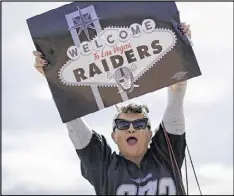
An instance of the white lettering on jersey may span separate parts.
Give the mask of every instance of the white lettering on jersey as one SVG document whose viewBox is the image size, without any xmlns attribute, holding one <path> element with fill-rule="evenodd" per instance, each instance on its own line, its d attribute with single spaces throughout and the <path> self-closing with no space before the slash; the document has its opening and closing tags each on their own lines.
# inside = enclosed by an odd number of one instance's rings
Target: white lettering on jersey
<svg viewBox="0 0 234 196">
<path fill-rule="evenodd" d="M 157 180 L 153 181 L 149 181 L 146 185 L 142 186 L 139 186 L 138 195 L 156 195 L 157 189 Z"/>
<path fill-rule="evenodd" d="M 137 186 L 136 186 L 133 184 L 123 184 L 118 187 L 116 195 L 137 195 Z"/>
<path fill-rule="evenodd" d="M 145 175 L 147 176 L 143 178 L 139 178 L 135 179 L 131 178 L 131 180 L 133 180 L 135 182 L 139 183 L 147 181 L 148 179 L 152 177 L 152 173 L 147 174 L 149 175 Z"/>
<path fill-rule="evenodd" d="M 156 195 L 157 191 L 157 180 L 153 180 L 155 181 L 149 181 L 146 185 L 142 186 L 138 186 L 133 184 L 123 184 L 119 186 L 117 190 L 116 195 Z M 169 195 L 176 195 L 176 188 L 173 179 L 169 177 L 165 177 L 165 178 L 160 179 L 158 186 L 158 191 L 159 195 L 163 195 L 167 194 L 167 189 Z"/>
<path fill-rule="evenodd" d="M 173 179 L 169 177 L 165 177 L 161 179 L 159 183 L 159 195 L 163 195 L 167 194 L 167 186 L 168 188 L 168 195 L 176 195 L 176 188 L 173 180 L 171 180 Z"/>
</svg>

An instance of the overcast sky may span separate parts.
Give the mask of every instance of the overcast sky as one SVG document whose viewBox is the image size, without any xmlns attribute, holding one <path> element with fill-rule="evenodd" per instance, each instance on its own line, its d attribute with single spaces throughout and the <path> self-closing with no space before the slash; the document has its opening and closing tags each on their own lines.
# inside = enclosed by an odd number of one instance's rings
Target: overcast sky
<svg viewBox="0 0 234 196">
<path fill-rule="evenodd" d="M 3 141 L 2 164 L 2 176 L 3 194 L 94 194 L 92 186 L 80 174 L 80 163 L 73 146 L 68 136 L 68 132 L 65 125 L 61 121 L 59 114 L 51 96 L 46 80 L 33 68 L 34 58 L 31 52 L 35 49 L 26 23 L 26 19 L 63 5 L 67 3 L 48 3 L 42 2 L 26 3 L 4 2 L 2 8 L 3 49 L 2 74 L 2 93 L 3 103 L 2 116 L 3 120 L 2 131 Z M 203 75 L 199 77 L 189 80 L 184 104 L 186 121 L 187 139 L 203 194 L 233 194 L 233 87 L 233 3 L 198 3 L 177 3 L 182 20 L 190 24 L 192 32 L 193 47 Z M 113 150 L 118 150 L 110 138 L 112 118 L 116 109 L 112 107 L 105 110 L 86 116 L 85 119 L 91 127 L 106 137 Z M 151 112 L 150 117 L 152 118 L 153 128 L 157 127 L 161 120 L 166 104 L 167 99 L 166 88 L 141 97 L 135 101 L 148 104 Z M 190 194 L 199 193 L 192 171 L 191 165 L 189 165 L 189 188 Z"/>
</svg>

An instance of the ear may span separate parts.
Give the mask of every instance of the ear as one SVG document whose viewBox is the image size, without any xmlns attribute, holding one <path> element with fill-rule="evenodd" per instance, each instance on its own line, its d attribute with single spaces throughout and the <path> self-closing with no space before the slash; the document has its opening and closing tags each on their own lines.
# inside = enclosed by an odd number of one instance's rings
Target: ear
<svg viewBox="0 0 234 196">
<path fill-rule="evenodd" d="M 149 128 L 149 142 L 151 140 L 152 136 L 152 132 Z"/>
<path fill-rule="evenodd" d="M 113 132 L 112 132 L 111 136 L 114 142 L 116 143 L 116 139 L 115 134 L 117 133 Z"/>
</svg>

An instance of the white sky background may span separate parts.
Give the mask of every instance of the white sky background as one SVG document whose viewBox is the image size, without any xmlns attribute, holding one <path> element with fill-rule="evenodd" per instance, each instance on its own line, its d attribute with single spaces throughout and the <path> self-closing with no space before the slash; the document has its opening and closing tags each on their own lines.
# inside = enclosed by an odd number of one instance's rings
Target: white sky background
<svg viewBox="0 0 234 196">
<path fill-rule="evenodd" d="M 33 68 L 34 58 L 31 52 L 35 49 L 26 23 L 26 19 L 62 5 L 66 3 L 47 3 L 43 2 L 23 3 L 4 2 L 2 10 L 3 21 L 3 43 L 2 47 L 3 51 L 2 83 L 3 107 L 2 113 L 3 119 L 2 134 L 3 138 L 2 167 L 2 176 L 3 194 L 94 194 L 93 188 L 81 175 L 79 161 L 73 146 L 68 137 L 66 126 L 62 124 L 56 107 L 52 99 L 46 80 Z M 233 80 L 233 3 L 176 3 L 181 13 L 181 20 L 191 24 L 193 47 L 203 75 L 199 77 L 189 80 L 184 104 L 186 121 L 187 139 L 203 194 L 233 194 Z M 91 127 L 106 137 L 113 150 L 118 150 L 110 138 L 112 117 L 116 109 L 112 107 L 90 115 L 84 118 Z M 150 109 L 154 128 L 160 123 L 166 104 L 167 99 L 166 88 L 136 99 L 136 101 L 148 104 Z M 190 164 L 189 166 L 189 186 L 190 194 L 199 193 L 194 178 Z"/>
</svg>

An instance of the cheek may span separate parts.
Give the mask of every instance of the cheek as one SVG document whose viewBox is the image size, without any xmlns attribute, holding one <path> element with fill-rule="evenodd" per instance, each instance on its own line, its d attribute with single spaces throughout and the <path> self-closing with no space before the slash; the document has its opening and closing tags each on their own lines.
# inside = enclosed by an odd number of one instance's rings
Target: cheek
<svg viewBox="0 0 234 196">
<path fill-rule="evenodd" d="M 151 138 L 149 133 L 143 133 L 138 137 L 141 138 L 140 140 L 142 144 L 143 143 L 146 144 L 144 143 L 149 143 L 149 142 Z"/>
<path fill-rule="evenodd" d="M 121 145 L 122 144 L 124 143 L 124 138 L 125 138 L 123 134 L 120 134 L 116 135 L 116 136 L 115 140 L 116 138 L 116 143 Z"/>
<path fill-rule="evenodd" d="M 151 134 L 147 134 L 147 138 L 146 136 L 148 142 L 149 142 L 151 138 Z"/>
</svg>

